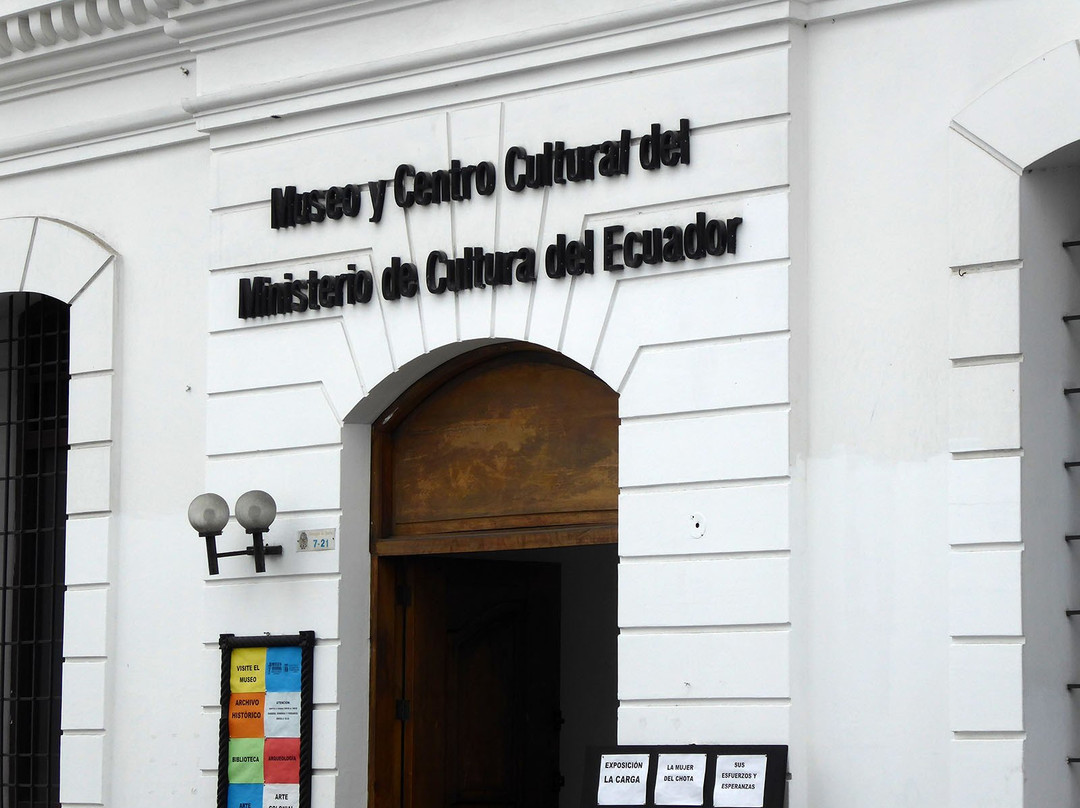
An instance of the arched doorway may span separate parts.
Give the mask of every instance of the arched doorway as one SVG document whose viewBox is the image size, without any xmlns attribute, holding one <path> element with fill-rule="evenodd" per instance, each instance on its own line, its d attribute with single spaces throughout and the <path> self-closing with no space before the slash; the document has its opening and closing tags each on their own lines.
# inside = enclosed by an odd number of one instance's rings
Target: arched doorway
<svg viewBox="0 0 1080 808">
<path fill-rule="evenodd" d="M 515 342 L 475 351 L 441 367 L 414 385 L 377 419 L 372 434 L 372 495 L 373 617 L 370 805 L 386 808 L 484 805 L 547 808 L 579 801 L 575 775 L 586 744 L 614 743 L 615 708 L 617 481 L 618 396 L 599 379 L 558 354 Z"/>
</svg>

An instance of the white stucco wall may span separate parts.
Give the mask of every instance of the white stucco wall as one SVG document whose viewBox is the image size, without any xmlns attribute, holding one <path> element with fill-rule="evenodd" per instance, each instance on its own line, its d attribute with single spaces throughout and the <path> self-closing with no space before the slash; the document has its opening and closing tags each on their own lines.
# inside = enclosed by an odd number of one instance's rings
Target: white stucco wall
<svg viewBox="0 0 1080 808">
<path fill-rule="evenodd" d="M 65 801 L 73 803 L 210 805 L 215 790 L 220 633 L 317 631 L 314 805 L 361 805 L 366 797 L 369 461 L 366 424 L 422 373 L 451 354 L 497 339 L 521 339 L 559 350 L 589 368 L 620 393 L 619 741 L 626 743 L 785 743 L 791 746 L 790 806 L 1000 806 L 1067 804 L 1075 795 L 1064 757 L 1079 753 L 1063 684 L 1076 655 L 1066 630 L 1031 623 L 1069 593 L 1070 555 L 1058 536 L 1071 515 L 1053 449 L 1070 429 L 1059 399 L 1046 419 L 1020 402 L 1049 385 L 1070 344 L 1031 324 L 1059 292 L 1029 271 L 1069 260 L 1039 233 L 1078 225 L 1069 174 L 1021 185 L 1022 168 L 1080 135 L 1070 97 L 1080 56 L 1059 46 L 1080 35 L 1080 10 L 1064 0 L 895 3 L 562 2 L 534 9 L 523 3 L 292 4 L 184 0 L 140 21 L 122 20 L 104 36 L 127 67 L 98 75 L 80 66 L 80 36 L 1 51 L 0 210 L 3 246 L 27 241 L 7 218 L 44 216 L 81 227 L 115 253 L 114 364 L 73 381 L 73 417 L 88 426 L 72 452 L 109 458 L 107 506 L 75 504 L 72 523 L 108 520 L 95 572 L 69 573 L 73 632 L 65 681 Z M 737 255 L 703 261 L 538 283 L 245 321 L 235 317 L 238 278 L 385 266 L 393 255 L 421 260 L 433 248 L 546 246 L 558 232 L 687 222 L 696 210 L 744 218 Z M 692 165 L 562 187 L 408 211 L 388 205 L 380 225 L 353 219 L 276 232 L 268 228 L 270 186 L 311 188 L 391 177 L 398 162 L 443 169 L 451 157 L 497 163 L 509 144 L 589 143 L 685 118 L 694 126 Z M 269 537 L 287 546 L 262 577 L 234 558 L 211 580 L 183 512 L 194 493 L 213 489 L 231 501 L 250 487 L 271 491 L 281 511 Z M 339 527 L 337 551 L 297 555 L 289 539 L 298 528 Z M 689 514 L 705 517 L 705 538 L 688 535 Z M 242 546 L 234 524 L 220 546 Z M 40 71 L 50 57 L 70 71 Z M 131 762 L 154 766 L 150 781 Z"/>
<path fill-rule="evenodd" d="M 853 798 L 890 804 L 1023 805 L 1025 761 L 1020 593 L 1018 317 L 1018 173 L 946 124 L 998 82 L 1065 39 L 1077 23 L 1074 10 L 1050 4 L 985 3 L 928 4 L 815 24 L 810 33 L 810 461 L 808 469 L 809 563 L 796 571 L 808 576 L 807 735 L 810 745 L 807 804 L 831 804 Z M 988 115 L 1010 131 L 1028 129 L 1027 142 L 1059 136 L 1071 114 L 1033 100 L 1054 94 L 1050 77 L 1030 84 L 1023 96 L 1041 111 L 1030 117 L 1002 102 Z M 1031 769 L 1054 777 L 1052 788 L 1030 780 L 1032 805 L 1060 793 L 1067 775 L 1064 747 Z"/>
</svg>

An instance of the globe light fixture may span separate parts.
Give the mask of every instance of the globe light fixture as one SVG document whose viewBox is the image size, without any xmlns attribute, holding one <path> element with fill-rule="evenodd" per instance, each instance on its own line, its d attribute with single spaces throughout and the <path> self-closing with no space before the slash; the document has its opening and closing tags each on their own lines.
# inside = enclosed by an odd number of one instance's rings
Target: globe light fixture
<svg viewBox="0 0 1080 808">
<path fill-rule="evenodd" d="M 212 493 L 204 493 L 194 498 L 188 508 L 189 523 L 205 541 L 209 575 L 219 575 L 218 559 L 231 556 L 250 555 L 254 557 L 255 573 L 265 572 L 265 557 L 271 555 L 282 555 L 281 545 L 264 545 L 263 537 L 276 517 L 276 503 L 271 495 L 262 490 L 251 490 L 240 496 L 236 504 L 236 519 L 252 538 L 252 545 L 242 550 L 225 552 L 217 552 L 216 539 L 223 531 L 229 520 L 229 510 L 227 502 L 219 495 Z"/>
</svg>

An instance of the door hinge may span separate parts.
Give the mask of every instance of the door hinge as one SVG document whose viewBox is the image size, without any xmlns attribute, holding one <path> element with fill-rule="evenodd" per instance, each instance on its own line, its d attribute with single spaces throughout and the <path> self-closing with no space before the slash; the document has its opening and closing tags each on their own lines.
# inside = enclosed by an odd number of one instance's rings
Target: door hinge
<svg viewBox="0 0 1080 808">
<path fill-rule="evenodd" d="M 396 596 L 397 604 L 406 607 L 411 606 L 411 588 L 406 584 L 402 583 L 397 585 L 396 590 Z"/>
<path fill-rule="evenodd" d="M 410 716 L 410 702 L 406 699 L 397 699 L 395 706 L 395 716 L 397 720 L 404 722 L 409 720 Z"/>
</svg>

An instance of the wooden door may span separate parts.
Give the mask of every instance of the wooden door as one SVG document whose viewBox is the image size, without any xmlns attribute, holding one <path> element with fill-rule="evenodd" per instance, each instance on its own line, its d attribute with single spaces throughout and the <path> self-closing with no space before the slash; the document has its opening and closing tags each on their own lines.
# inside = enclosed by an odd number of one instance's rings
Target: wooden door
<svg viewBox="0 0 1080 808">
<path fill-rule="evenodd" d="M 447 363 L 411 387 L 377 418 L 372 429 L 372 677 L 369 798 L 371 808 L 554 808 L 558 805 L 559 645 L 559 586 L 557 566 L 461 559 L 470 553 L 608 543 L 617 541 L 618 396 L 591 372 L 552 352 L 519 343 L 506 343 L 473 351 Z"/>
<path fill-rule="evenodd" d="M 383 673 L 398 684 L 392 710 L 388 704 L 375 711 L 398 724 L 398 732 L 380 734 L 400 743 L 400 763 L 386 769 L 400 780 L 372 784 L 376 805 L 412 808 L 554 808 L 558 805 L 559 655 L 559 575 L 557 565 L 418 557 L 381 564 L 384 570 L 393 570 L 393 605 L 393 612 L 381 615 L 393 628 L 382 635 L 392 641 L 398 663 Z"/>
</svg>

